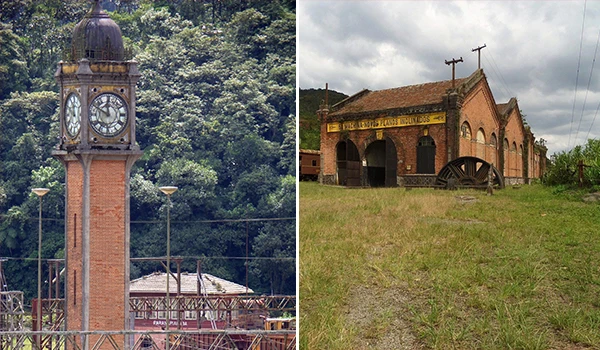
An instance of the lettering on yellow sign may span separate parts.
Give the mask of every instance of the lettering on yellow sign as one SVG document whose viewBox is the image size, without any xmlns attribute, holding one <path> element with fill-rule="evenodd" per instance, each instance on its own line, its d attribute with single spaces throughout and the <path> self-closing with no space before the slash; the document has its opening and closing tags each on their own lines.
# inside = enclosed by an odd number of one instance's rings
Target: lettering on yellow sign
<svg viewBox="0 0 600 350">
<path fill-rule="evenodd" d="M 355 121 L 332 122 L 327 124 L 327 132 L 335 132 L 361 130 L 365 130 L 387 128 L 401 127 L 419 125 L 442 124 L 446 122 L 446 112 L 437 112 L 429 114 L 408 115 L 389 117 L 384 117 L 372 119 L 366 119 Z"/>
</svg>

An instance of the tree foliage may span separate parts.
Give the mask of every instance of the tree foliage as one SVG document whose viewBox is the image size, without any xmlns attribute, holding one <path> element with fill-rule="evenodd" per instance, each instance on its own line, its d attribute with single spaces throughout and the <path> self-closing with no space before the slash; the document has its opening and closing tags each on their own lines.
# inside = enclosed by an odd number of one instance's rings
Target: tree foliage
<svg viewBox="0 0 600 350">
<path fill-rule="evenodd" d="M 542 180 L 546 184 L 552 186 L 559 185 L 574 186 L 579 184 L 579 170 L 578 165 L 581 160 L 584 164 L 583 173 L 583 185 L 598 188 L 600 187 L 600 140 L 589 139 L 585 145 L 575 147 L 569 151 L 563 151 L 552 155 L 550 161 L 550 165 Z"/>
<path fill-rule="evenodd" d="M 142 75 L 137 92 L 137 139 L 145 155 L 133 166 L 131 182 L 131 257 L 165 256 L 165 224 L 167 201 L 157 186 L 174 185 L 180 189 L 171 196 L 172 234 L 172 255 L 202 258 L 202 270 L 244 284 L 246 268 L 243 257 L 261 257 L 249 265 L 249 286 L 259 293 L 295 293 L 295 99 L 295 1 L 160 0 L 103 0 L 102 5 L 121 28 L 127 52 L 138 62 Z M 88 0 L 20 0 L 0 3 L 0 255 L 18 258 L 5 266 L 10 288 L 25 290 L 30 297 L 35 289 L 35 264 L 24 259 L 36 257 L 38 199 L 30 193 L 31 188 L 43 186 L 52 189 L 43 199 L 44 226 L 44 259 L 64 257 L 64 168 L 49 153 L 57 143 L 59 103 L 58 88 L 53 76 L 57 64 L 68 50 L 73 27 L 90 8 Z M 160 264 L 132 263 L 132 278 L 160 269 Z M 184 262 L 184 268 L 194 272 L 197 263 L 191 258 Z"/>
<path fill-rule="evenodd" d="M 299 113 L 300 127 L 299 131 L 300 143 L 300 148 L 303 149 L 320 150 L 320 122 L 317 117 L 317 112 L 325 102 L 326 91 L 323 89 L 299 89 Z M 339 102 L 348 97 L 347 95 L 331 90 L 327 91 L 328 99 L 328 104 L 331 106 Z"/>
</svg>

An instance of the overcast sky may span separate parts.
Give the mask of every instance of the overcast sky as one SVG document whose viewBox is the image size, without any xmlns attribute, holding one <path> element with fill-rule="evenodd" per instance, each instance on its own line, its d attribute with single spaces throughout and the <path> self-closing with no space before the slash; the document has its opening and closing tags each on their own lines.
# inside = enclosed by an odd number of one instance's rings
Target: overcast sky
<svg viewBox="0 0 600 350">
<path fill-rule="evenodd" d="M 351 95 L 363 89 L 376 90 L 450 79 L 451 67 L 444 64 L 445 60 L 463 58 L 464 62 L 456 65 L 456 77 L 466 77 L 477 69 L 477 53 L 470 50 L 486 43 L 487 48 L 481 49 L 481 63 L 497 103 L 504 103 L 515 96 L 536 138 L 546 140 L 550 155 L 584 143 L 588 138 L 600 138 L 600 117 L 594 120 L 600 105 L 600 63 L 593 65 L 594 57 L 600 33 L 600 1 L 469 1 L 461 2 L 439 1 L 326 1 L 298 0 L 297 5 L 299 85 L 301 89 L 322 88 L 329 82 L 329 89 Z M 578 61 L 580 61 L 579 74 L 577 79 Z"/>
</svg>

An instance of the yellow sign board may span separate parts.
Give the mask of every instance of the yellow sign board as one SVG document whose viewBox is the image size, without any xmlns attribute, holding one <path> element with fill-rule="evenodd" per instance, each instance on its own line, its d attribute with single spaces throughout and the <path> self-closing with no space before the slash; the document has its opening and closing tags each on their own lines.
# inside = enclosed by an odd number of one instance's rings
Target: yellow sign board
<svg viewBox="0 0 600 350">
<path fill-rule="evenodd" d="M 446 112 L 435 112 L 435 113 L 407 115 L 369 119 L 327 123 L 327 132 L 338 132 L 345 131 L 364 130 L 401 127 L 420 125 L 442 124 L 446 122 Z"/>
</svg>

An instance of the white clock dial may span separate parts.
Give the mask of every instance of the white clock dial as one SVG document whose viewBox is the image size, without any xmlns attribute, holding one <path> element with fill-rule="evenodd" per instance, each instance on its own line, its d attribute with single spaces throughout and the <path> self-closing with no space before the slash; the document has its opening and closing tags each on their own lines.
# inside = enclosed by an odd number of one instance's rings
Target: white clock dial
<svg viewBox="0 0 600 350">
<path fill-rule="evenodd" d="M 65 104 L 65 109 L 64 113 L 65 117 L 65 125 L 67 133 L 70 137 L 75 137 L 79 132 L 81 125 L 81 103 L 79 97 L 75 93 L 71 93 L 68 97 Z"/>
<path fill-rule="evenodd" d="M 116 136 L 124 130 L 127 124 L 128 118 L 128 112 L 126 103 L 120 96 L 110 93 L 105 93 L 95 97 L 90 106 L 89 117 L 90 125 L 95 132 L 103 136 L 109 137 Z"/>
</svg>

